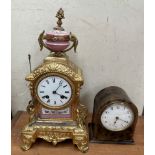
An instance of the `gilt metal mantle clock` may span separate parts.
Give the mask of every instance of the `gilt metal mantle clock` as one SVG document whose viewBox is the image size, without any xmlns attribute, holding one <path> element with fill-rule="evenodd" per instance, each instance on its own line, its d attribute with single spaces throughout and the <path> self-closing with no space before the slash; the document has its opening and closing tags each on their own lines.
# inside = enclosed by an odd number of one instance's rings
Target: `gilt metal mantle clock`
<svg viewBox="0 0 155 155">
<path fill-rule="evenodd" d="M 87 115 L 87 110 L 85 106 L 79 102 L 80 89 L 83 84 L 83 79 L 82 70 L 71 61 L 65 53 L 74 47 L 75 52 L 78 44 L 77 38 L 71 33 L 67 33 L 62 26 L 62 20 L 64 17 L 64 11 L 61 9 L 57 12 L 56 17 L 58 18 L 57 25 L 52 32 L 45 33 L 44 31 L 40 34 L 38 39 L 41 51 L 44 47 L 50 50 L 50 54 L 44 59 L 43 63 L 30 73 L 25 79 L 30 82 L 29 86 L 31 93 L 32 99 L 29 103 L 27 107 L 27 111 L 30 115 L 29 119 L 29 123 L 24 127 L 21 133 L 21 137 L 22 143 L 21 147 L 24 151 L 30 149 L 31 145 L 35 142 L 37 138 L 41 138 L 49 142 L 51 142 L 55 145 L 59 142 L 63 141 L 67 139 L 72 139 L 74 144 L 76 144 L 78 148 L 81 152 L 86 152 L 88 149 L 88 133 L 85 119 Z M 70 46 L 70 41 L 72 43 Z"/>
</svg>

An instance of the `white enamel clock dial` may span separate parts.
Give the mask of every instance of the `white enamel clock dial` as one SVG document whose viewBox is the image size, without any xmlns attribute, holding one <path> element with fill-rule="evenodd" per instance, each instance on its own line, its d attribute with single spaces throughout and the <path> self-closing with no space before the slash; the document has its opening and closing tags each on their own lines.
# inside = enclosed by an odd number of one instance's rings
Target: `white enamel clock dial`
<svg viewBox="0 0 155 155">
<path fill-rule="evenodd" d="M 114 131 L 121 131 L 126 129 L 132 124 L 134 117 L 133 110 L 132 112 L 131 108 L 122 102 L 123 103 L 119 102 L 116 102 L 112 104 L 106 108 L 103 112 L 101 116 L 101 122 L 104 127 L 109 130 Z"/>
<path fill-rule="evenodd" d="M 72 91 L 70 84 L 64 79 L 58 76 L 51 76 L 44 78 L 39 84 L 37 90 L 38 95 L 41 101 L 45 104 L 49 106 L 57 107 L 58 106 L 62 106 L 64 105 L 71 99 Z"/>
</svg>

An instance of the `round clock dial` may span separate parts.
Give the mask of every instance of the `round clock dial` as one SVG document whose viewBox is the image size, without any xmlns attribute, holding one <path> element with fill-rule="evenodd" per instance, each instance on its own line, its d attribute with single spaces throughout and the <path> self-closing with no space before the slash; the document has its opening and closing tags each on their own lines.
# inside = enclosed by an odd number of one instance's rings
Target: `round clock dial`
<svg viewBox="0 0 155 155">
<path fill-rule="evenodd" d="M 64 79 L 58 76 L 50 76 L 45 78 L 38 84 L 37 91 L 38 95 L 41 101 L 48 106 L 59 107 L 57 106 L 62 106 L 64 105 L 71 99 L 72 91 L 70 84 Z"/>
<path fill-rule="evenodd" d="M 119 102 L 114 102 L 116 103 L 113 103 L 107 107 L 104 111 L 101 116 L 101 122 L 104 127 L 109 130 L 114 131 L 121 131 L 126 129 L 132 124 L 134 117 L 133 110 L 132 112 L 131 108 L 122 102 L 123 103 Z"/>
</svg>

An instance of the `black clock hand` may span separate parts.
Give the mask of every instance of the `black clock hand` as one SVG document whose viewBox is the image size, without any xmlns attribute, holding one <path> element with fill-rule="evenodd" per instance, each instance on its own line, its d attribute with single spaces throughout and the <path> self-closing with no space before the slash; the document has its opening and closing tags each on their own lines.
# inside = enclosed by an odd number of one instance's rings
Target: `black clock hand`
<svg viewBox="0 0 155 155">
<path fill-rule="evenodd" d="M 119 120 L 123 121 L 127 123 L 129 122 L 119 118 Z"/>
<path fill-rule="evenodd" d="M 63 98 L 67 99 L 67 97 L 58 93 L 54 91 L 53 90 L 53 94 L 56 94 L 60 96 L 62 100 L 63 99 L 65 99 Z"/>
<path fill-rule="evenodd" d="M 62 81 L 60 81 L 59 84 L 58 88 L 54 91 L 52 91 L 56 93 L 60 86 L 62 86 Z"/>
<path fill-rule="evenodd" d="M 59 85 L 57 89 L 54 91 L 52 92 L 56 92 L 59 88 L 61 85 Z"/>
<path fill-rule="evenodd" d="M 116 123 L 119 118 L 120 117 L 115 116 L 117 117 L 114 119 L 116 119 L 114 123 L 115 125 Z"/>
<path fill-rule="evenodd" d="M 58 95 L 62 98 L 60 99 L 65 99 L 63 98 L 67 99 L 67 97 L 63 95 L 56 93 Z"/>
<path fill-rule="evenodd" d="M 49 96 L 47 95 L 43 96 L 42 97 L 42 98 L 46 98 L 49 99 Z"/>
<path fill-rule="evenodd" d="M 64 98 L 67 99 L 67 97 L 63 95 L 60 96 L 63 100 Z"/>
</svg>

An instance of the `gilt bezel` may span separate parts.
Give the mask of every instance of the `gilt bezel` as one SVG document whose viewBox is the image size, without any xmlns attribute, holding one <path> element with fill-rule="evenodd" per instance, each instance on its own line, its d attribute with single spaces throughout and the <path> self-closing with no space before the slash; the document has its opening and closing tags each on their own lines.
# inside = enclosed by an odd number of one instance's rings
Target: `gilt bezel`
<svg viewBox="0 0 155 155">
<path fill-rule="evenodd" d="M 43 75 L 37 79 L 36 83 L 35 84 L 34 90 L 35 94 L 35 96 L 38 101 L 43 107 L 48 108 L 52 110 L 60 110 L 69 106 L 70 104 L 70 102 L 71 104 L 73 100 L 75 95 L 75 89 L 74 85 L 72 81 L 69 77 L 66 77 L 66 76 L 62 74 L 56 73 L 52 72 L 54 73 L 48 73 L 44 75 Z M 39 96 L 38 97 L 38 93 L 37 91 L 39 83 L 45 78 L 49 77 L 51 76 L 57 76 L 61 78 L 62 78 L 68 82 L 71 88 L 72 93 L 71 94 L 70 100 L 63 105 L 61 106 L 50 106 L 45 103 L 42 101 L 41 100 Z"/>
</svg>

